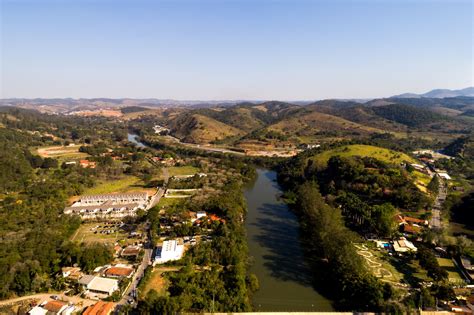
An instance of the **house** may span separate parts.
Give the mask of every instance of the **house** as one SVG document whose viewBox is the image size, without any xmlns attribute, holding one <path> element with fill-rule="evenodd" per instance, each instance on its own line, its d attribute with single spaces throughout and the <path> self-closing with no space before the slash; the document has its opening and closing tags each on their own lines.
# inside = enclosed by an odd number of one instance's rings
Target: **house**
<svg viewBox="0 0 474 315">
<path fill-rule="evenodd" d="M 395 251 L 399 253 L 411 252 L 415 252 L 418 250 L 417 249 L 413 244 L 413 243 L 407 240 L 403 237 L 402 237 L 399 239 L 394 241 L 393 247 Z"/>
<path fill-rule="evenodd" d="M 207 215 L 208 214 L 204 211 L 198 211 L 196 214 L 196 218 L 199 219 L 203 217 L 206 217 Z"/>
<path fill-rule="evenodd" d="M 133 275 L 134 271 L 134 269 L 130 267 L 122 266 L 114 266 L 107 269 L 104 274 L 106 277 L 119 278 L 129 278 Z"/>
<path fill-rule="evenodd" d="M 65 278 L 73 280 L 79 280 L 83 275 L 82 271 L 81 273 L 81 268 L 77 267 L 63 267 L 62 270 L 62 274 L 63 278 Z"/>
<path fill-rule="evenodd" d="M 84 160 L 80 160 L 79 165 L 84 168 L 96 168 L 96 162 L 94 161 Z"/>
<path fill-rule="evenodd" d="M 404 216 L 403 218 L 407 223 L 411 224 L 415 224 L 419 225 L 428 226 L 429 223 L 428 220 L 425 220 L 412 217 Z"/>
<path fill-rule="evenodd" d="M 112 312 L 115 306 L 115 304 L 111 302 L 106 302 L 100 301 L 95 304 L 88 307 L 83 313 L 83 315 L 110 315 Z"/>
<path fill-rule="evenodd" d="M 442 179 L 447 180 L 451 180 L 451 178 L 448 174 L 447 172 L 438 172 L 437 175 Z"/>
<path fill-rule="evenodd" d="M 118 280 L 94 276 L 87 275 L 82 278 L 79 281 L 88 292 L 102 294 L 109 296 L 112 295 L 115 291 L 119 289 Z M 88 277 L 85 279 L 83 278 Z"/>
<path fill-rule="evenodd" d="M 135 258 L 139 255 L 140 251 L 140 247 L 136 246 L 128 246 L 122 250 L 121 255 L 122 257 L 127 258 Z"/>
<path fill-rule="evenodd" d="M 169 241 L 164 241 L 161 247 L 157 247 L 156 254 L 154 261 L 154 264 L 160 264 L 165 263 L 169 261 L 172 261 L 181 259 L 184 253 L 184 245 L 180 244 L 179 244 L 177 240 L 167 240 Z"/>
<path fill-rule="evenodd" d="M 36 306 L 29 311 L 28 314 L 33 315 L 44 315 L 48 314 L 48 315 L 52 314 L 56 315 L 68 315 L 72 314 L 75 309 L 73 305 L 70 305 L 65 302 L 61 301 L 51 300 L 53 301 L 44 302 L 37 306 Z"/>
<path fill-rule="evenodd" d="M 72 313 L 74 309 L 74 307 L 71 308 L 67 303 L 60 301 L 52 300 L 43 305 L 42 307 L 48 311 L 48 313 L 67 315 Z"/>
<path fill-rule="evenodd" d="M 404 233 L 411 234 L 416 235 L 414 234 L 419 234 L 421 231 L 421 227 L 417 225 L 414 225 L 404 224 L 402 228 L 402 230 Z"/>
</svg>

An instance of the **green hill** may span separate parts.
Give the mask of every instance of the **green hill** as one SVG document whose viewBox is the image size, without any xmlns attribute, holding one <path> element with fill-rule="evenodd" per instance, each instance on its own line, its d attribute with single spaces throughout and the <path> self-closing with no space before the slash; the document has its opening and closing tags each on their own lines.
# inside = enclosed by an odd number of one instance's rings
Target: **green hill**
<svg viewBox="0 0 474 315">
<path fill-rule="evenodd" d="M 325 165 L 330 158 L 330 157 L 335 156 L 348 157 L 353 156 L 370 157 L 378 159 L 387 163 L 394 164 L 399 164 L 403 162 L 416 163 L 418 162 L 415 159 L 409 156 L 404 153 L 395 151 L 380 147 L 368 145 L 349 145 L 336 148 L 331 150 L 325 151 L 310 158 L 320 165 Z"/>
</svg>

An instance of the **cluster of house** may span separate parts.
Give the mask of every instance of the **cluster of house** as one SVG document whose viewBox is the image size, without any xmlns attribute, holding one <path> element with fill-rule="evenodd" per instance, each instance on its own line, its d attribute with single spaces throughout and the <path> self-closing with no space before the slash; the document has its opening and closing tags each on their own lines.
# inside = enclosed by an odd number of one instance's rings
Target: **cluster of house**
<svg viewBox="0 0 474 315">
<path fill-rule="evenodd" d="M 64 209 L 64 214 L 74 214 L 79 215 L 82 219 L 113 218 L 122 218 L 128 216 L 134 216 L 139 209 L 146 209 L 149 201 L 148 193 L 145 192 L 141 193 L 110 194 L 94 195 L 89 195 L 81 196 L 80 199 L 71 206 Z"/>
<path fill-rule="evenodd" d="M 85 295 L 91 298 L 105 298 L 111 295 L 119 289 L 119 280 L 125 278 L 131 278 L 134 273 L 134 268 L 131 266 L 123 264 L 117 264 L 113 266 L 108 265 L 96 268 L 92 274 L 84 274 L 79 267 L 66 267 L 62 268 L 62 275 L 66 280 L 77 283 L 80 285 Z"/>
<path fill-rule="evenodd" d="M 401 237 L 397 239 L 390 242 L 386 241 L 376 240 L 374 240 L 378 248 L 384 249 L 386 250 L 393 249 L 393 251 L 399 254 L 405 253 L 416 252 L 417 252 L 417 248 L 412 242 L 408 240 L 404 237 Z"/>
<path fill-rule="evenodd" d="M 399 214 L 395 215 L 395 219 L 399 225 L 400 229 L 400 232 L 407 233 L 405 234 L 415 235 L 420 233 L 423 227 L 428 227 L 429 223 L 428 220 L 420 219 L 412 217 L 407 216 L 403 216 Z"/>
<path fill-rule="evenodd" d="M 168 134 L 169 130 L 169 129 L 160 125 L 155 125 L 153 128 L 153 129 L 156 135 L 157 134 L 164 135 Z"/>
<path fill-rule="evenodd" d="M 57 315 L 68 315 L 72 314 L 75 310 L 75 305 L 71 304 L 61 301 L 55 300 L 45 301 L 34 307 L 27 314 L 34 315 L 48 315 L 52 314 Z"/>
<path fill-rule="evenodd" d="M 44 301 L 35 306 L 27 312 L 30 315 L 65 315 L 76 314 L 81 311 L 74 304 L 63 301 L 57 300 L 52 300 L 48 301 Z M 115 304 L 111 302 L 98 301 L 98 302 L 94 304 L 87 307 L 82 313 L 82 315 L 109 315 L 113 313 L 115 306 Z"/>
<path fill-rule="evenodd" d="M 213 222 L 217 221 L 225 224 L 226 222 L 225 220 L 214 214 L 208 214 L 204 211 L 199 211 L 194 214 L 196 215 L 192 215 L 191 221 L 194 225 L 199 226 L 204 223 L 207 222 Z"/>
</svg>

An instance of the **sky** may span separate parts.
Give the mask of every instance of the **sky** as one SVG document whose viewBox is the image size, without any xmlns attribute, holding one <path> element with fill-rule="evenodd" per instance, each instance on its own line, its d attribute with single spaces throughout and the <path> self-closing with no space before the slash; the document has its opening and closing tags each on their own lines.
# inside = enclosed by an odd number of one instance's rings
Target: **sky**
<svg viewBox="0 0 474 315">
<path fill-rule="evenodd" d="M 473 1 L 348 0 L 305 1 L 301 0 L 176 0 L 172 1 L 116 0 L 81 1 L 77 0 L 0 0 L 0 48 L 0 98 L 86 98 L 99 97 L 122 98 L 149 98 L 191 100 L 314 100 L 328 98 L 365 98 L 382 97 L 407 92 L 423 93 L 435 88 L 459 89 L 474 85 Z"/>
</svg>

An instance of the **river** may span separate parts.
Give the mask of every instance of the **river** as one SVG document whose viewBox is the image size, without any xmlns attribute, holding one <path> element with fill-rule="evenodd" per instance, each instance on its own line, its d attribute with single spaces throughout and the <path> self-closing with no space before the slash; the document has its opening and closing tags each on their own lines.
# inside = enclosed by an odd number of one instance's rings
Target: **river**
<svg viewBox="0 0 474 315">
<path fill-rule="evenodd" d="M 248 212 L 245 225 L 246 225 L 249 253 L 252 258 L 251 272 L 257 275 L 261 288 L 253 295 L 253 303 L 256 311 L 333 311 L 330 301 L 316 292 L 311 284 L 311 272 L 305 263 L 299 239 L 299 225 L 296 217 L 282 201 L 278 200 L 278 196 L 282 192 L 276 181 L 276 172 L 258 168 L 258 177 L 253 185 L 245 190 L 245 196 L 248 207 Z"/>
</svg>

